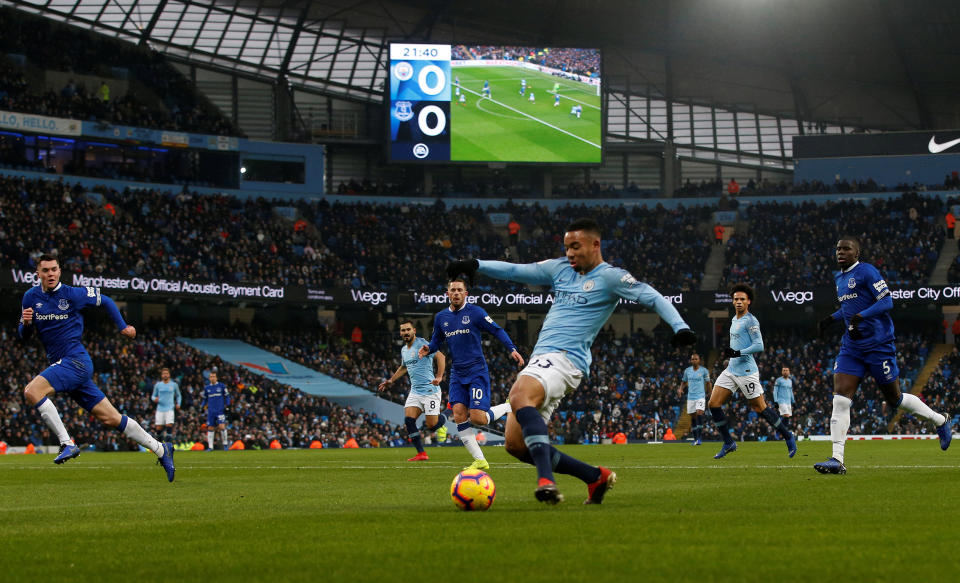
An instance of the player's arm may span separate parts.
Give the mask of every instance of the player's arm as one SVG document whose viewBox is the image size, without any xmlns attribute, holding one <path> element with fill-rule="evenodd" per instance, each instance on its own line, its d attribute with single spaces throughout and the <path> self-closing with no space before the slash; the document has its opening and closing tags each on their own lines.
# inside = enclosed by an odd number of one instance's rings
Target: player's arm
<svg viewBox="0 0 960 583">
<path fill-rule="evenodd" d="M 35 329 L 33 325 L 33 320 L 34 312 L 25 293 L 22 299 L 22 310 L 21 317 L 19 321 L 17 333 L 19 338 L 26 340 L 31 337 Z"/>
<path fill-rule="evenodd" d="M 405 365 L 400 365 L 393 375 L 389 378 L 378 385 L 377 390 L 379 392 L 395 383 L 399 378 L 405 374 L 407 370 Z"/>
<path fill-rule="evenodd" d="M 203 395 L 201 400 L 200 407 L 202 409 L 206 408 L 208 405 L 208 394 L 205 386 L 202 390 Z"/>
<path fill-rule="evenodd" d="M 441 329 L 440 318 L 435 316 L 434 323 L 434 327 L 430 342 L 427 346 L 422 346 L 418 352 L 418 356 L 422 358 L 438 351 L 445 340 L 445 337 Z"/>
<path fill-rule="evenodd" d="M 174 383 L 175 393 L 174 391 L 175 399 L 175 409 L 178 410 L 180 409 L 182 401 L 182 395 L 178 384 Z"/>
<path fill-rule="evenodd" d="M 151 398 L 153 402 L 158 403 L 159 401 L 159 391 L 158 389 L 159 383 L 155 383 L 152 393 L 152 394 Z"/>
<path fill-rule="evenodd" d="M 432 383 L 433 384 L 439 386 L 442 381 L 445 372 L 446 364 L 446 358 L 444 354 L 438 351 L 434 356 L 434 361 L 436 365 L 436 375 Z"/>
<path fill-rule="evenodd" d="M 860 316 L 861 319 L 872 317 L 888 311 L 893 308 L 893 302 L 886 282 L 878 270 L 871 273 L 873 281 L 868 282 L 871 290 L 874 296 L 875 302 L 870 306 L 858 314 L 851 317 L 851 325 L 856 316 Z"/>
<path fill-rule="evenodd" d="M 534 285 L 553 285 L 553 272 L 549 265 L 552 260 L 547 260 L 536 263 L 522 264 L 517 264 L 499 261 L 484 260 L 477 262 L 477 267 L 475 271 L 493 278 Z"/>
<path fill-rule="evenodd" d="M 232 404 L 232 400 L 230 394 L 225 385 L 224 386 L 223 394 L 224 396 L 224 408 L 228 407 Z"/>
<path fill-rule="evenodd" d="M 634 301 L 649 309 L 653 310 L 671 327 L 675 334 L 672 342 L 674 346 L 689 345 L 694 344 L 698 341 L 696 336 L 670 301 L 651 286 L 645 283 L 637 281 L 629 272 L 621 269 L 611 269 L 606 272 L 610 274 L 608 281 L 615 294 L 627 300 Z"/>
<path fill-rule="evenodd" d="M 506 331 L 497 324 L 485 311 L 478 307 L 483 317 L 477 322 L 477 326 L 483 330 L 495 336 L 510 352 L 510 356 L 522 367 L 524 363 L 524 360 L 517 350 L 515 345 L 510 338 Z"/>
</svg>

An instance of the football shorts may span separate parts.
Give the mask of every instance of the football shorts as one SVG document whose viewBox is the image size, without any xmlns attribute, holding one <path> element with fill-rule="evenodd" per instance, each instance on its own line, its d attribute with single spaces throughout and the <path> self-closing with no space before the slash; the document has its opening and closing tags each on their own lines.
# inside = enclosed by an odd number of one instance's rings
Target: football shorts
<svg viewBox="0 0 960 583">
<path fill-rule="evenodd" d="M 441 391 L 437 390 L 436 392 L 428 394 L 419 394 L 411 392 L 408 396 L 405 402 L 405 407 L 414 407 L 420 409 L 425 415 L 434 416 L 439 415 L 441 411 L 441 404 L 442 400 Z"/>
<path fill-rule="evenodd" d="M 106 398 L 104 393 L 93 383 L 93 362 L 88 356 L 73 356 L 64 358 L 51 365 L 40 373 L 58 393 L 65 392 L 79 405 L 87 411 L 91 411 L 93 407 Z"/>
<path fill-rule="evenodd" d="M 167 411 L 156 411 L 155 416 L 155 425 L 159 426 L 162 425 L 174 425 L 174 410 L 172 409 Z"/>
<path fill-rule="evenodd" d="M 899 370 L 894 346 L 890 344 L 867 352 L 862 352 L 842 346 L 834 364 L 834 373 L 842 373 L 861 378 L 869 371 L 879 385 L 888 384 L 897 380 L 899 376 Z"/>
<path fill-rule="evenodd" d="M 489 374 L 485 369 L 483 372 L 467 377 L 462 377 L 454 371 L 451 372 L 449 384 L 449 400 L 450 404 L 458 403 L 466 405 L 470 409 L 476 409 L 486 411 L 490 409 L 490 403 L 491 399 Z"/>
<path fill-rule="evenodd" d="M 728 370 L 724 370 L 717 378 L 713 386 L 724 388 L 732 392 L 740 391 L 749 401 L 763 396 L 763 389 L 758 373 L 741 376 L 732 375 Z"/>
<path fill-rule="evenodd" d="M 697 399 L 687 399 L 687 414 L 693 414 L 699 411 L 706 411 L 705 406 L 706 402 L 705 398 L 701 398 Z"/>
<path fill-rule="evenodd" d="M 788 403 L 778 403 L 778 407 L 780 415 L 785 416 L 792 416 L 792 404 Z"/>
<path fill-rule="evenodd" d="M 539 411 L 545 422 L 549 422 L 553 412 L 566 394 L 577 388 L 582 380 L 583 374 L 562 352 L 551 352 L 532 356 L 530 361 L 525 368 L 518 374 L 533 377 L 539 381 L 545 392 L 545 397 Z"/>
</svg>

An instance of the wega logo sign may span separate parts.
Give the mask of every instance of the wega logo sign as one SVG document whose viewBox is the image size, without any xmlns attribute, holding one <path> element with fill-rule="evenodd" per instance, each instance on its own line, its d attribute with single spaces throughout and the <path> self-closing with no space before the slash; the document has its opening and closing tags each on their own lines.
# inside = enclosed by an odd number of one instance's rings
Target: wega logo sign
<svg viewBox="0 0 960 583">
<path fill-rule="evenodd" d="M 812 291 L 794 291 L 772 290 L 770 292 L 773 299 L 776 303 L 794 303 L 798 305 L 813 301 L 814 295 Z"/>
<path fill-rule="evenodd" d="M 354 302 L 366 303 L 374 306 L 379 305 L 388 301 L 390 295 L 386 292 L 380 291 L 363 291 L 352 289 L 351 292 L 351 296 Z"/>
</svg>

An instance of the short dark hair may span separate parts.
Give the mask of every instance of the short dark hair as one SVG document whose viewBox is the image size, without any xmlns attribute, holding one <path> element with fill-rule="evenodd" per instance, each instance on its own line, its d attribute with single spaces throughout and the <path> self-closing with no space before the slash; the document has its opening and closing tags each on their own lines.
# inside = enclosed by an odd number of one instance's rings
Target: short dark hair
<svg viewBox="0 0 960 583">
<path fill-rule="evenodd" d="M 838 242 L 844 240 L 853 242 L 856 246 L 858 250 L 862 250 L 862 246 L 860 241 L 858 237 L 851 235 L 842 235 L 838 240 Z"/>
<path fill-rule="evenodd" d="M 417 327 L 413 320 L 409 318 L 405 318 L 400 320 L 398 326 L 402 326 L 404 324 L 409 324 L 416 330 Z"/>
<path fill-rule="evenodd" d="M 754 292 L 753 288 L 749 285 L 745 283 L 736 283 L 730 289 L 731 300 L 734 293 L 741 292 L 746 294 L 748 299 L 752 302 L 754 298 Z"/>
<path fill-rule="evenodd" d="M 469 289 L 469 285 L 466 277 L 462 276 L 458 276 L 453 278 L 448 281 L 447 287 L 449 288 L 450 284 L 455 282 L 459 282 L 463 283 L 465 289 Z"/>
<path fill-rule="evenodd" d="M 37 263 L 38 267 L 40 262 L 49 261 L 53 261 L 57 262 L 58 266 L 60 265 L 58 256 L 50 253 L 45 253 L 39 256 Z"/>
<path fill-rule="evenodd" d="M 565 232 L 584 231 L 589 232 L 595 235 L 599 238 L 602 238 L 602 231 L 598 222 L 591 218 L 584 217 L 574 221 L 568 225 Z"/>
</svg>

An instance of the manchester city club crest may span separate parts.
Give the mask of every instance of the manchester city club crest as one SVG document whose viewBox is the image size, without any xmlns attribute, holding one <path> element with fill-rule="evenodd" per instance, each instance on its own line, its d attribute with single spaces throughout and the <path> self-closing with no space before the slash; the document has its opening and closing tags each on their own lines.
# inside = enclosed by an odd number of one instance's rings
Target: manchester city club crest
<svg viewBox="0 0 960 583">
<path fill-rule="evenodd" d="M 61 310 L 65 311 L 69 309 L 70 305 L 68 300 L 64 298 L 63 298 L 59 300 L 58 304 L 58 308 Z"/>
<path fill-rule="evenodd" d="M 470 323 L 470 319 L 468 315 L 464 315 L 462 318 L 462 324 L 466 325 Z"/>
<path fill-rule="evenodd" d="M 854 277 L 850 277 L 847 284 L 849 289 L 854 289 L 856 286 L 856 281 Z"/>
<path fill-rule="evenodd" d="M 583 291 L 591 291 L 595 286 L 595 281 L 593 280 L 588 280 L 583 283 L 582 287 Z"/>
<path fill-rule="evenodd" d="M 394 109 L 394 117 L 401 122 L 405 122 L 411 120 L 414 116 L 412 108 L 412 103 L 409 101 L 396 101 Z"/>
</svg>

